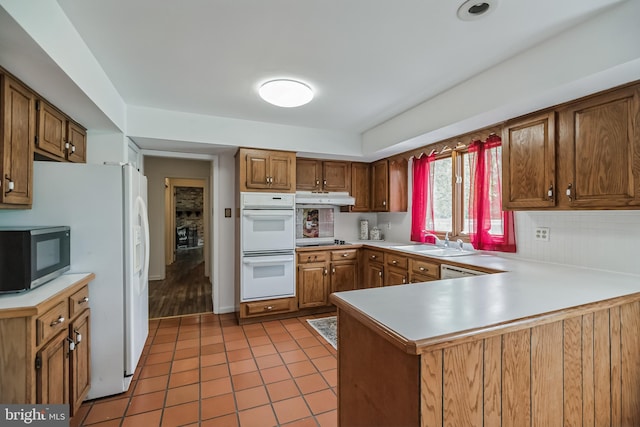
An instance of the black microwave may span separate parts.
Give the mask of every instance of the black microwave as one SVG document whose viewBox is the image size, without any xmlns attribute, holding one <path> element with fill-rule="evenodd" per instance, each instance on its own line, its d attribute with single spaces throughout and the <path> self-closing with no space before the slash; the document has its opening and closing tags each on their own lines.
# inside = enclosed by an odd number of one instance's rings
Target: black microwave
<svg viewBox="0 0 640 427">
<path fill-rule="evenodd" d="M 70 269 L 70 226 L 49 226 L 47 227 L 6 227 L 0 228 L 0 293 L 19 292 L 35 288 L 61 275 Z"/>
</svg>

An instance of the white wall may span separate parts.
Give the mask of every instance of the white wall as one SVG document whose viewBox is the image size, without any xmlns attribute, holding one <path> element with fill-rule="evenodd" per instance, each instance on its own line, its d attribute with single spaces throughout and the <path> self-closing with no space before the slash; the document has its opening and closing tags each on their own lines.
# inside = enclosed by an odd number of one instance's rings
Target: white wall
<svg viewBox="0 0 640 427">
<path fill-rule="evenodd" d="M 217 182 L 213 182 L 215 194 L 213 198 L 214 256 L 214 262 L 212 275 L 214 282 L 214 312 L 219 313 L 235 312 L 235 272 L 234 267 L 237 248 L 235 240 L 235 218 L 237 213 L 235 207 L 235 165 L 234 152 L 219 155 L 218 159 Z M 232 218 L 224 218 L 224 208 L 232 208 Z"/>
<path fill-rule="evenodd" d="M 89 130 L 87 133 L 87 163 L 101 164 L 105 162 L 127 162 L 127 151 L 128 139 L 120 132 L 113 133 L 98 132 Z"/>
<path fill-rule="evenodd" d="M 360 234 L 360 220 L 365 219 L 369 221 L 369 228 L 375 226 L 377 222 L 376 213 L 345 213 L 337 212 L 335 216 L 334 231 L 335 238 L 351 242 L 358 242 Z"/>
</svg>

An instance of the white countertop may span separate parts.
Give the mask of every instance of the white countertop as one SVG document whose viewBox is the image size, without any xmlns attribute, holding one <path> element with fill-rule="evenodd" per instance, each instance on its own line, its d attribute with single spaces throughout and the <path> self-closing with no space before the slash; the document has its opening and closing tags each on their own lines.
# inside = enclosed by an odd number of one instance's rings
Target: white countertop
<svg viewBox="0 0 640 427">
<path fill-rule="evenodd" d="M 432 257 L 443 263 L 455 262 L 467 265 L 505 271 L 500 273 L 414 284 L 341 292 L 333 295 L 407 340 L 415 342 L 463 332 L 484 329 L 491 326 L 565 309 L 640 292 L 640 276 L 538 262 L 518 260 L 480 253 L 476 255 L 451 258 Z M 380 247 L 389 248 L 395 244 L 386 243 Z"/>
<path fill-rule="evenodd" d="M 24 308 L 33 307 L 48 299 L 90 275 L 92 273 L 76 273 L 72 274 L 64 274 L 34 289 L 19 293 L 3 294 L 0 295 L 0 310 Z"/>
</svg>

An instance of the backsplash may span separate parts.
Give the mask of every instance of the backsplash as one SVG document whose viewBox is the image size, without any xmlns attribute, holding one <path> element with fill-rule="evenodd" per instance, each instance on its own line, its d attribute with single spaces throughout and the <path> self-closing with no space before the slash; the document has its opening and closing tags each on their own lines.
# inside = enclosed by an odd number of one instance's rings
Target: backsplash
<svg viewBox="0 0 640 427">
<path fill-rule="evenodd" d="M 636 274 L 640 274 L 640 262 L 638 262 L 640 249 L 640 211 L 557 211 L 553 212 L 537 211 L 524 211 L 516 213 L 517 253 L 509 256 L 528 259 Z M 550 231 L 550 241 L 535 240 L 536 227 L 548 227 Z"/>
</svg>

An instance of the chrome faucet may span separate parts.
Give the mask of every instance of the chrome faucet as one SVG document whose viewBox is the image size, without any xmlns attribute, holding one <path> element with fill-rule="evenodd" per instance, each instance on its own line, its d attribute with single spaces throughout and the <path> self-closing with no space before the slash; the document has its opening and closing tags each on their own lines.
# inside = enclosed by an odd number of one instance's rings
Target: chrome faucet
<svg viewBox="0 0 640 427">
<path fill-rule="evenodd" d="M 461 239 L 457 239 L 456 243 L 459 245 L 459 250 L 462 251 L 463 251 L 463 247 L 464 243 Z"/>
<path fill-rule="evenodd" d="M 441 243 L 441 241 L 438 236 L 433 233 L 429 232 L 425 230 L 422 230 L 423 236 L 426 237 L 433 237 L 435 240 L 435 245 L 437 246 L 441 246 L 440 241 Z"/>
<path fill-rule="evenodd" d="M 450 244 L 449 236 L 449 232 L 447 231 L 445 235 L 444 244 L 445 248 L 449 248 Z"/>
</svg>

